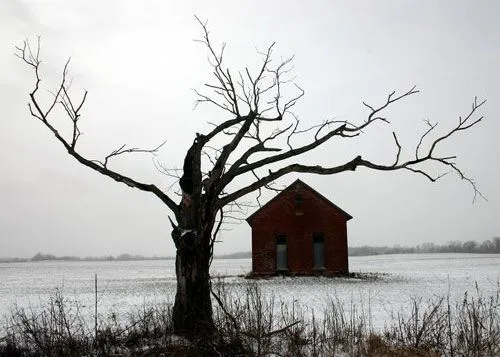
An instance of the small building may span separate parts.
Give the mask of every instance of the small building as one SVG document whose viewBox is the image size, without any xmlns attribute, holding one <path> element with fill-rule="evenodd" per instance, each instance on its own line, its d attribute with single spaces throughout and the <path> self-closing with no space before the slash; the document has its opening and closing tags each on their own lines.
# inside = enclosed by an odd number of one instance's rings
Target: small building
<svg viewBox="0 0 500 357">
<path fill-rule="evenodd" d="M 252 230 L 252 276 L 262 276 L 279 274 L 300 275 L 324 275 L 328 276 L 348 274 L 347 223 L 352 217 L 315 190 L 298 179 L 246 219 Z"/>
</svg>

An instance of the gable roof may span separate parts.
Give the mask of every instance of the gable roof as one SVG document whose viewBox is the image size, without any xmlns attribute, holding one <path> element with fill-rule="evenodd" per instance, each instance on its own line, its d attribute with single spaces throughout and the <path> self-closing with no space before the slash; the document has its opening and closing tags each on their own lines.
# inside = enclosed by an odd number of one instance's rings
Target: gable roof
<svg viewBox="0 0 500 357">
<path fill-rule="evenodd" d="M 308 189 L 314 193 L 318 197 L 337 210 L 344 215 L 347 221 L 353 218 L 352 216 L 333 203 L 328 199 L 310 186 L 305 183 L 302 180 L 298 179 L 295 181 L 261 207 L 247 218 L 246 221 L 250 224 L 254 217 L 262 211 L 266 209 L 271 203 L 277 200 L 286 192 L 290 190 L 295 187 L 297 183 L 301 184 L 304 187 Z"/>
</svg>

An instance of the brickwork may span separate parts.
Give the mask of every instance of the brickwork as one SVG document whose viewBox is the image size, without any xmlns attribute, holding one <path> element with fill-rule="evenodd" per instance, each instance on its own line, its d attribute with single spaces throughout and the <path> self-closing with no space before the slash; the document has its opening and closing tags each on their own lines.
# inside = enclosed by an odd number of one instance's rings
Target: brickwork
<svg viewBox="0 0 500 357">
<path fill-rule="evenodd" d="M 285 234 L 287 242 L 287 251 L 288 273 L 292 275 L 311 275 L 320 274 L 327 275 L 348 274 L 347 233 L 347 221 L 352 217 L 300 180 L 297 180 L 272 200 L 247 219 L 252 229 L 252 261 L 253 275 L 271 275 L 276 274 L 276 237 Z M 324 237 L 324 269 L 314 270 L 314 260 L 313 237 L 315 233 L 322 233 Z"/>
</svg>

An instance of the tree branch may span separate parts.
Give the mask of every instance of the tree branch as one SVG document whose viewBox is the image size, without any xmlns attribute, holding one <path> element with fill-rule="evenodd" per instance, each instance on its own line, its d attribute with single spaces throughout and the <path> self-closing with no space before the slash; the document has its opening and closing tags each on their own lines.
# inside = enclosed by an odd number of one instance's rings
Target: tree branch
<svg viewBox="0 0 500 357">
<path fill-rule="evenodd" d="M 374 108 L 364 103 L 371 110 L 366 121 L 359 126 L 355 126 L 345 121 L 339 126 L 329 131 L 320 138 L 319 135 L 323 128 L 324 128 L 338 121 L 327 121 L 318 126 L 314 126 L 299 132 L 306 132 L 313 128 L 318 127 L 313 141 L 306 145 L 294 149 L 290 144 L 290 137 L 298 132 L 298 121 L 288 138 L 287 142 L 291 150 L 277 155 L 267 157 L 226 173 L 221 180 L 221 188 L 223 188 L 237 176 L 241 175 L 264 166 L 282 161 L 308 152 L 320 146 L 335 136 L 347 138 L 353 137 L 358 135 L 367 127 L 377 121 L 389 122 L 384 118 L 376 115 L 391 104 L 418 92 L 413 86 L 410 90 L 394 98 L 395 91 L 391 93 L 384 104 L 376 108 Z"/>
<path fill-rule="evenodd" d="M 293 172 L 300 173 L 310 173 L 324 175 L 332 175 L 347 171 L 353 171 L 360 167 L 365 167 L 373 170 L 386 171 L 406 170 L 422 175 L 434 183 L 446 174 L 432 175 L 423 170 L 419 165 L 425 162 L 435 163 L 443 167 L 449 167 L 458 174 L 461 179 L 469 183 L 474 193 L 473 202 L 479 196 L 486 200 L 484 195 L 480 192 L 474 180 L 469 177 L 452 161 L 457 156 L 447 156 L 443 157 L 433 155 L 438 144 L 458 132 L 471 128 L 482 120 L 483 116 L 475 120 L 471 119 L 485 101 L 478 102 L 475 97 L 471 110 L 465 118 L 459 117 L 458 125 L 451 129 L 445 134 L 434 140 L 430 145 L 427 155 L 422 157 L 418 155 L 418 150 L 421 146 L 424 138 L 436 125 L 430 125 L 430 129 L 422 135 L 417 145 L 416 159 L 400 162 L 401 146 L 394 132 L 393 137 L 397 147 L 395 163 L 389 165 L 379 164 L 366 160 L 359 156 L 341 165 L 330 167 L 325 167 L 318 165 L 289 164 L 273 172 L 269 169 L 269 174 L 257 180 L 251 184 L 221 198 L 217 203 L 217 207 L 222 207 L 230 202 L 265 186 L 281 177 Z M 229 172 L 221 179 L 228 183 L 236 176 L 269 164 L 279 162 L 311 150 L 320 145 L 335 135 L 342 135 L 346 128 L 345 124 L 330 132 L 318 140 L 302 147 L 297 149 L 292 149 L 284 153 L 260 160 Z M 394 92 L 390 94 L 386 103 L 381 108 L 387 107 L 387 103 L 391 103 L 404 97 L 417 92 L 413 89 L 398 97 L 392 98 Z M 367 123 L 373 122 L 378 119 L 373 114 L 381 110 L 370 107 L 371 111 Z M 358 128 L 367 127 L 365 123 Z"/>
<path fill-rule="evenodd" d="M 146 153 L 155 153 L 164 143 L 154 149 L 148 150 L 136 148 L 125 148 L 125 145 L 106 156 L 103 162 L 95 160 L 89 160 L 75 150 L 77 141 L 80 136 L 80 131 L 78 127 L 78 122 L 81 116 L 80 112 L 84 104 L 87 97 L 87 90 L 83 95 L 82 99 L 77 106 L 74 105 L 67 88 L 66 83 L 67 72 L 69 60 L 65 64 L 62 75 L 61 83 L 55 92 L 54 99 L 50 104 L 47 110 L 43 110 L 36 96 L 41 80 L 39 72 L 40 64 L 39 56 L 40 50 L 40 38 L 38 38 L 37 50 L 35 55 L 27 39 L 23 43 L 23 47 L 16 47 L 17 51 L 16 56 L 20 58 L 34 70 L 36 80 L 34 89 L 30 94 L 30 102 L 28 105 L 32 116 L 43 122 L 56 138 L 66 149 L 69 154 L 82 164 L 105 176 L 109 177 L 116 181 L 141 190 L 153 193 L 155 195 L 170 208 L 176 217 L 178 217 L 178 205 L 156 186 L 153 184 L 146 184 L 135 180 L 129 177 L 111 170 L 107 166 L 108 160 L 121 154 L 141 152 Z M 66 140 L 58 130 L 49 121 L 49 116 L 56 104 L 60 102 L 67 115 L 72 122 L 72 133 L 71 140 Z"/>
</svg>

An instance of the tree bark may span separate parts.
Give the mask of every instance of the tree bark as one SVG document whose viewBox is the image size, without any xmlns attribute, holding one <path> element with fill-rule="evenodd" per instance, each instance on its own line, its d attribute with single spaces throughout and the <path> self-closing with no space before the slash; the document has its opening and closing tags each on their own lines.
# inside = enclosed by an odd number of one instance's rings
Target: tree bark
<svg viewBox="0 0 500 357">
<path fill-rule="evenodd" d="M 210 277 L 209 270 L 211 258 L 211 235 L 215 220 L 213 200 L 207 199 L 212 196 L 202 192 L 201 153 L 203 143 L 197 136 L 185 157 L 184 166 L 184 173 L 180 180 L 183 196 L 179 206 L 178 227 L 174 226 L 172 237 L 176 246 L 176 267 L 177 289 L 173 312 L 173 322 L 175 332 L 188 337 L 195 337 L 201 335 L 205 337 L 214 331 L 210 290 Z"/>
<path fill-rule="evenodd" d="M 205 247 L 206 242 L 210 242 L 210 236 L 207 237 L 201 232 L 192 231 L 185 234 L 178 238 L 178 243 L 176 257 L 176 265 L 177 289 L 173 311 L 173 316 L 174 330 L 179 334 L 189 336 L 195 334 L 212 334 L 214 327 L 212 315 L 212 308 L 210 294 L 210 277 L 209 273 L 210 257 L 209 258 L 210 250 Z"/>
<path fill-rule="evenodd" d="M 210 207 L 205 204 L 204 197 L 197 197 L 187 205 L 181 202 L 179 222 L 181 228 L 175 227 L 172 232 L 172 236 L 176 245 L 176 267 L 177 289 L 173 311 L 173 320 L 175 333 L 189 337 L 206 337 L 214 332 L 214 326 L 212 313 L 210 281 L 211 241 L 215 218 Z"/>
</svg>

